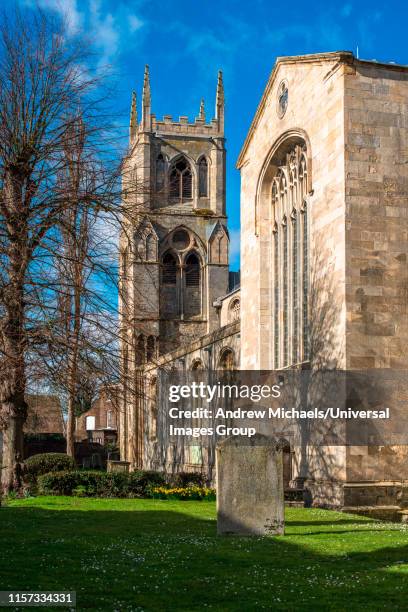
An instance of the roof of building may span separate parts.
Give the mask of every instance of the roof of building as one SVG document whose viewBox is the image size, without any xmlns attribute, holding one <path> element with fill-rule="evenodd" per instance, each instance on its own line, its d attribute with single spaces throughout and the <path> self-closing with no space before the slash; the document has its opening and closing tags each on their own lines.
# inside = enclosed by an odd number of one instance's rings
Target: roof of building
<svg viewBox="0 0 408 612">
<path fill-rule="evenodd" d="M 239 170 L 244 162 L 244 157 L 248 147 L 263 111 L 270 92 L 273 86 L 278 69 L 281 64 L 308 63 L 320 62 L 337 60 L 337 63 L 344 63 L 356 65 L 373 65 L 390 70 L 404 71 L 408 71 L 408 65 L 399 64 L 395 62 L 380 62 L 376 60 L 367 60 L 356 58 L 352 51 L 338 51 L 332 52 L 302 55 L 277 57 L 273 68 L 271 72 L 263 94 L 252 121 L 245 140 L 239 155 L 236 166 Z"/>
<path fill-rule="evenodd" d="M 26 401 L 28 405 L 28 413 L 26 422 L 24 426 L 25 433 L 30 434 L 48 434 L 53 433 L 64 434 L 64 424 L 62 410 L 60 401 L 57 396 L 49 395 L 33 395 L 26 395 Z"/>
</svg>

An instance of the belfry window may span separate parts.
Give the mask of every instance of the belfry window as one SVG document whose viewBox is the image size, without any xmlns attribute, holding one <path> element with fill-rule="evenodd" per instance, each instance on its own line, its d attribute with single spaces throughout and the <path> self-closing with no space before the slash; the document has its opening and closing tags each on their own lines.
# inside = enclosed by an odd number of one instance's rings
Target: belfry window
<svg viewBox="0 0 408 612">
<path fill-rule="evenodd" d="M 177 160 L 171 168 L 169 175 L 169 180 L 170 198 L 180 200 L 181 202 L 192 199 L 192 172 L 189 164 L 184 157 Z"/>
<path fill-rule="evenodd" d="M 175 258 L 170 252 L 164 255 L 162 262 L 162 280 L 163 284 L 170 285 L 176 285 L 177 279 L 177 263 Z"/>
<path fill-rule="evenodd" d="M 160 309 L 161 315 L 165 318 L 178 318 L 181 312 L 180 307 L 181 302 L 179 293 L 180 291 L 180 274 L 181 272 L 178 258 L 176 253 L 172 252 L 166 252 L 162 258 L 161 275 Z"/>
<path fill-rule="evenodd" d="M 186 260 L 185 274 L 186 276 L 186 286 L 194 287 L 199 286 L 200 282 L 200 263 L 197 256 L 193 253 L 188 256 Z"/>
<path fill-rule="evenodd" d="M 193 252 L 186 256 L 184 268 L 183 299 L 183 311 L 185 319 L 197 316 L 201 314 L 202 308 L 201 279 L 201 266 L 199 256 Z"/>
<path fill-rule="evenodd" d="M 199 197 L 208 197 L 208 167 L 207 160 L 203 156 L 199 161 L 198 167 Z"/>
</svg>

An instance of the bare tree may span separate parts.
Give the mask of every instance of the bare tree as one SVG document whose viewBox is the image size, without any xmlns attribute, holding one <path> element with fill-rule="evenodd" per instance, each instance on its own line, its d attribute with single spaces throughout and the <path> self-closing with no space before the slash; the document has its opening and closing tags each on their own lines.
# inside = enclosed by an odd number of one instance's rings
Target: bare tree
<svg viewBox="0 0 408 612">
<path fill-rule="evenodd" d="M 98 174 L 93 173 L 92 180 L 84 180 L 82 161 L 96 155 L 106 128 L 97 115 L 97 80 L 89 69 L 84 69 L 87 54 L 82 42 L 70 39 L 68 44 L 63 24 L 38 11 L 5 15 L 0 26 L 0 423 L 3 434 L 3 459 L 2 484 L 6 492 L 13 488 L 18 459 L 23 453 L 23 426 L 27 412 L 25 397 L 27 377 L 27 356 L 41 346 L 47 336 L 50 317 L 43 316 L 47 309 L 55 310 L 58 303 L 54 290 L 58 285 L 58 279 L 51 274 L 50 265 L 63 236 L 70 261 L 71 289 L 65 296 L 69 317 L 65 347 L 70 346 L 70 372 L 69 393 L 72 398 L 78 371 L 78 347 L 81 324 L 80 315 L 81 288 L 83 281 L 88 215 L 91 210 L 112 210 L 117 203 L 119 168 L 108 171 L 101 161 Z M 59 287 L 59 307 L 64 287 Z M 78 116 L 81 120 L 78 130 Z M 72 429 L 72 416 L 69 425 Z"/>
</svg>

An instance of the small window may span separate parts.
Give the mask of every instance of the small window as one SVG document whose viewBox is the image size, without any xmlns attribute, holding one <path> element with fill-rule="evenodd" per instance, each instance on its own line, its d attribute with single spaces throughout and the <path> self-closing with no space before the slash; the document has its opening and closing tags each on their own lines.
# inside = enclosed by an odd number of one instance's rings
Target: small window
<svg viewBox="0 0 408 612">
<path fill-rule="evenodd" d="M 238 299 L 234 299 L 230 305 L 229 311 L 229 321 L 232 322 L 240 319 L 240 300 Z"/>
<path fill-rule="evenodd" d="M 230 349 L 225 349 L 222 353 L 220 358 L 219 365 L 219 369 L 224 370 L 230 371 L 235 369 L 235 363 L 234 354 L 232 350 Z"/>
<path fill-rule="evenodd" d="M 198 257 L 193 253 L 188 256 L 186 260 L 186 286 L 195 287 L 199 286 L 200 282 L 200 263 Z"/>
<path fill-rule="evenodd" d="M 87 416 L 86 419 L 86 430 L 88 431 L 95 430 L 95 416 Z"/>
<path fill-rule="evenodd" d="M 108 410 L 106 414 L 107 418 L 106 420 L 107 422 L 107 428 L 113 428 L 113 412 L 112 410 Z"/>
<path fill-rule="evenodd" d="M 146 260 L 149 261 L 155 261 L 156 259 L 156 241 L 155 237 L 151 232 L 146 238 Z"/>
<path fill-rule="evenodd" d="M 156 440 L 157 436 L 158 415 L 157 404 L 157 378 L 153 377 L 150 382 L 149 389 L 149 407 L 150 415 L 149 440 Z"/>
<path fill-rule="evenodd" d="M 145 339 L 142 333 L 138 337 L 136 345 L 136 365 L 142 365 L 145 361 Z"/>
<path fill-rule="evenodd" d="M 156 191 L 158 192 L 163 191 L 165 184 L 165 162 L 164 158 L 162 154 L 159 154 L 156 160 Z"/>
<path fill-rule="evenodd" d="M 287 109 L 288 103 L 288 88 L 287 84 L 284 80 L 280 85 L 279 87 L 278 96 L 278 115 L 281 119 L 283 117 Z"/>
<path fill-rule="evenodd" d="M 150 336 L 147 338 L 146 349 L 146 357 L 148 362 L 153 360 L 155 357 L 155 349 L 156 345 L 155 338 L 154 336 Z"/>
<path fill-rule="evenodd" d="M 170 253 L 164 255 L 162 263 L 162 283 L 169 285 L 176 285 L 177 279 L 177 265 L 175 257 Z"/>
<path fill-rule="evenodd" d="M 193 363 L 191 367 L 191 370 L 194 371 L 200 371 L 204 369 L 202 361 L 200 359 L 196 359 Z"/>
<path fill-rule="evenodd" d="M 199 162 L 199 197 L 208 197 L 208 166 L 207 161 L 203 156 Z"/>
</svg>

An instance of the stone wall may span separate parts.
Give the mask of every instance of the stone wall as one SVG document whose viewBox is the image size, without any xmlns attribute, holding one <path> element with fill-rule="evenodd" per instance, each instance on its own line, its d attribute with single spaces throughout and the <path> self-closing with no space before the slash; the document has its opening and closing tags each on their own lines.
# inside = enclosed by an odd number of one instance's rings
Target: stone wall
<svg viewBox="0 0 408 612">
<path fill-rule="evenodd" d="M 272 233 L 274 217 L 268 173 L 276 151 L 292 138 L 302 139 L 308 150 L 308 192 L 306 198 L 310 219 L 310 276 L 309 321 L 311 344 L 309 366 L 356 369 L 375 368 L 406 368 L 408 363 L 406 348 L 408 337 L 408 206 L 408 70 L 403 66 L 359 61 L 350 53 L 341 52 L 278 59 L 255 116 L 238 162 L 241 171 L 242 253 L 241 289 L 242 369 L 273 368 L 274 316 Z M 343 505 L 342 483 L 407 478 L 407 447 L 366 447 L 295 449 L 294 462 L 309 481 L 308 486 L 317 503 Z M 278 111 L 280 87 L 283 82 L 287 85 L 287 107 L 282 117 Z M 402 398 L 387 398 L 398 403 Z"/>
<path fill-rule="evenodd" d="M 344 120 L 344 73 L 346 68 L 342 61 L 342 54 L 323 54 L 315 56 L 279 58 L 270 78 L 238 161 L 242 179 L 241 186 L 241 258 L 242 262 L 241 279 L 242 313 L 242 369 L 273 368 L 272 350 L 273 344 L 273 303 L 272 236 L 274 221 L 270 190 L 263 188 L 268 176 L 268 169 L 274 154 L 285 141 L 296 138 L 305 142 L 308 156 L 308 192 L 306 196 L 310 218 L 310 271 L 311 297 L 314 301 L 311 311 L 311 337 L 316 338 L 325 335 L 328 341 L 312 348 L 315 359 L 339 366 L 344 365 L 345 335 L 345 283 Z M 288 106 L 283 118 L 279 118 L 277 111 L 278 89 L 283 80 L 288 84 Z"/>
<path fill-rule="evenodd" d="M 198 440 L 196 446 L 186 445 L 179 437 L 177 444 L 169 443 L 166 433 L 159 428 L 169 407 L 168 402 L 160 383 L 160 374 L 176 370 L 188 373 L 197 370 L 216 370 L 219 366 L 225 351 L 232 352 L 233 362 L 237 366 L 240 360 L 240 322 L 236 321 L 171 352 L 157 359 L 154 363 L 146 364 L 138 375 L 138 383 L 136 391 L 128 402 L 125 411 L 127 423 L 121 430 L 121 456 L 131 462 L 132 468 L 137 467 L 162 470 L 171 473 L 181 471 L 202 471 L 211 483 L 214 479 L 215 457 L 215 446 L 213 438 L 210 436 L 206 444 Z M 122 432 L 127 431 L 126 436 Z"/>
</svg>

